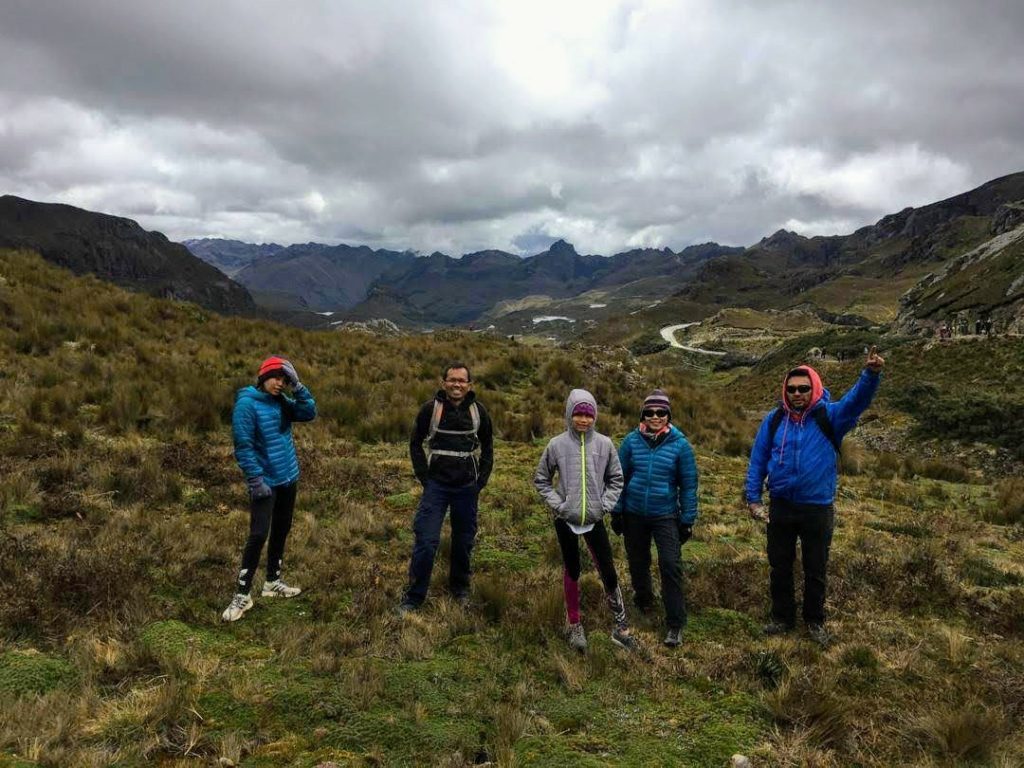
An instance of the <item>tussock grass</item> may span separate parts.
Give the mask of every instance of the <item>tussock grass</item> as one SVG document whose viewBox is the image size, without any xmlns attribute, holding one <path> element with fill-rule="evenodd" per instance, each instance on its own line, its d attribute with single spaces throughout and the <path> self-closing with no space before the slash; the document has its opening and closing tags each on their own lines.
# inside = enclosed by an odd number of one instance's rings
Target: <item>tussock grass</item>
<svg viewBox="0 0 1024 768">
<path fill-rule="evenodd" d="M 1005 726 L 1002 714 L 996 710 L 980 704 L 956 705 L 943 704 L 917 717 L 911 730 L 923 747 L 938 757 L 952 761 L 988 761 L 996 749 L 1003 734 Z"/>
</svg>

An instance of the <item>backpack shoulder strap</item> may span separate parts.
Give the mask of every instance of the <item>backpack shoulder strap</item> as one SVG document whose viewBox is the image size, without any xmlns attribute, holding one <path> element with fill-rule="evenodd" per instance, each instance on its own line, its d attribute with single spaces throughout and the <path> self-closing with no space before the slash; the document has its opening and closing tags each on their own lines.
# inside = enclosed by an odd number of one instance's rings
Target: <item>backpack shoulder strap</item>
<svg viewBox="0 0 1024 768">
<path fill-rule="evenodd" d="M 479 408 L 476 402 L 472 402 L 469 406 L 469 412 L 471 417 L 474 437 L 476 437 L 480 424 L 480 417 Z"/>
<path fill-rule="evenodd" d="M 427 444 L 429 445 L 437 433 L 443 413 L 443 402 L 435 398 L 433 405 L 433 409 L 427 437 Z"/>
<path fill-rule="evenodd" d="M 783 407 L 777 407 L 770 416 L 768 437 L 769 446 L 773 445 L 775 436 L 782 421 L 785 415 Z"/>
<path fill-rule="evenodd" d="M 824 407 L 813 410 L 812 415 L 819 428 L 829 441 L 837 454 L 841 452 L 840 442 L 837 438 L 834 428 L 828 416 L 827 409 Z"/>
</svg>

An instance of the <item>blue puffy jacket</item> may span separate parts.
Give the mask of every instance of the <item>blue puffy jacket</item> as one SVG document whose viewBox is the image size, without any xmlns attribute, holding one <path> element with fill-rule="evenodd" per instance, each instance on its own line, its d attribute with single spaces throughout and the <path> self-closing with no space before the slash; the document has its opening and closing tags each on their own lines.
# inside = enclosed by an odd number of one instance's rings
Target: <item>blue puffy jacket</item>
<svg viewBox="0 0 1024 768">
<path fill-rule="evenodd" d="M 693 449 L 682 432 L 672 425 L 667 436 L 653 448 L 638 428 L 629 433 L 620 445 L 619 456 L 625 479 L 625 487 L 616 511 L 649 517 L 678 516 L 684 524 L 693 525 L 698 515 L 697 491 L 698 475 Z"/>
<path fill-rule="evenodd" d="M 854 386 L 837 402 L 831 402 L 829 391 L 821 387 L 816 372 L 809 368 L 817 400 L 804 412 L 787 411 L 769 445 L 771 412 L 763 419 L 752 448 L 745 487 L 745 498 L 748 503 L 761 502 L 763 486 L 766 478 L 769 496 L 800 504 L 829 505 L 833 503 L 837 482 L 837 455 L 832 444 L 810 414 L 814 410 L 824 408 L 833 427 L 836 439 L 840 441 L 856 424 L 859 417 L 870 404 L 880 384 L 880 375 L 864 369 Z"/>
<path fill-rule="evenodd" d="M 293 483 L 300 475 L 292 434 L 292 422 L 313 421 L 317 412 L 314 398 L 306 387 L 300 385 L 294 392 L 294 399 L 282 395 L 275 397 L 251 385 L 238 391 L 233 414 L 233 430 L 234 452 L 237 463 L 247 478 L 262 476 L 267 484 L 273 487 Z"/>
</svg>

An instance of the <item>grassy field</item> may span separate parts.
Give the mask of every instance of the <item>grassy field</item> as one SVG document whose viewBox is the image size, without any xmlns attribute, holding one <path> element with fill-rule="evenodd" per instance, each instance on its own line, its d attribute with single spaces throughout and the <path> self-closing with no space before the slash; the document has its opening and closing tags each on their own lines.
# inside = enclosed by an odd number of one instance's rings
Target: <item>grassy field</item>
<svg viewBox="0 0 1024 768">
<path fill-rule="evenodd" d="M 763 530 L 741 513 L 738 501 L 755 411 L 769 408 L 777 377 L 798 353 L 784 347 L 756 369 L 693 379 L 666 353 L 643 361 L 593 348 L 543 349 L 471 333 L 384 340 L 356 333 L 318 334 L 210 315 L 191 306 L 157 301 L 59 272 L 30 255 L 0 252 L 0 346 L 5 356 L 0 397 L 0 694 L 0 766 L 114 765 L 393 766 L 725 765 L 736 751 L 760 766 L 1020 765 L 1024 708 L 1024 482 L 956 459 L 867 449 L 882 420 L 899 421 L 910 433 L 928 420 L 894 395 L 925 379 L 937 403 L 962 401 L 978 383 L 941 372 L 961 370 L 967 352 L 894 345 L 889 389 L 848 444 L 840 490 L 829 599 L 837 643 L 823 652 L 801 635 L 767 640 L 758 633 L 768 602 Z M 591 647 L 586 658 L 571 654 L 564 641 L 559 559 L 551 525 L 529 481 L 546 437 L 561 428 L 561 402 L 570 386 L 592 387 L 603 409 L 598 423 L 617 440 L 632 426 L 641 397 L 655 384 L 669 388 L 676 418 L 697 447 L 702 517 L 684 551 L 691 615 L 682 648 L 663 649 L 659 616 L 632 616 L 645 653 L 629 656 L 612 646 L 598 579 L 591 571 L 583 579 L 583 610 Z M 443 548 L 427 610 L 400 621 L 392 613 L 404 582 L 418 492 L 403 442 L 417 404 L 431 395 L 442 364 L 455 356 L 470 362 L 500 435 L 494 479 L 482 497 L 472 606 L 464 611 L 445 595 L 446 553 Z M 232 458 L 228 421 L 234 391 L 270 351 L 290 354 L 321 405 L 321 419 L 295 428 L 303 474 L 285 573 L 306 591 L 291 601 L 262 600 L 237 624 L 221 624 L 248 524 L 243 484 Z M 983 352 L 1002 408 L 1014 408 L 1020 393 L 1013 346 L 997 345 Z M 856 375 L 856 362 L 829 369 L 839 391 Z M 615 540 L 616 561 L 629 596 L 620 540 Z"/>
</svg>

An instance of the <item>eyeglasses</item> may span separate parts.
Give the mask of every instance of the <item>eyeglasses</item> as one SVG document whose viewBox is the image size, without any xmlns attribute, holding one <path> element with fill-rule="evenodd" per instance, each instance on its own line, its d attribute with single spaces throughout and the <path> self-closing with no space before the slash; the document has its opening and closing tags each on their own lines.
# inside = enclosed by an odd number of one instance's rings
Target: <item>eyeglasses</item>
<svg viewBox="0 0 1024 768">
<path fill-rule="evenodd" d="M 453 385 L 467 385 L 470 381 L 467 379 L 445 379 L 445 383 Z"/>
<path fill-rule="evenodd" d="M 645 418 L 661 418 L 665 417 L 669 415 L 669 411 L 665 410 L 658 409 L 656 410 L 652 409 L 650 410 L 643 410 L 641 415 Z"/>
<path fill-rule="evenodd" d="M 809 393 L 812 389 L 812 385 L 786 385 L 786 392 L 789 394 L 797 394 L 795 393 L 804 394 Z"/>
</svg>

